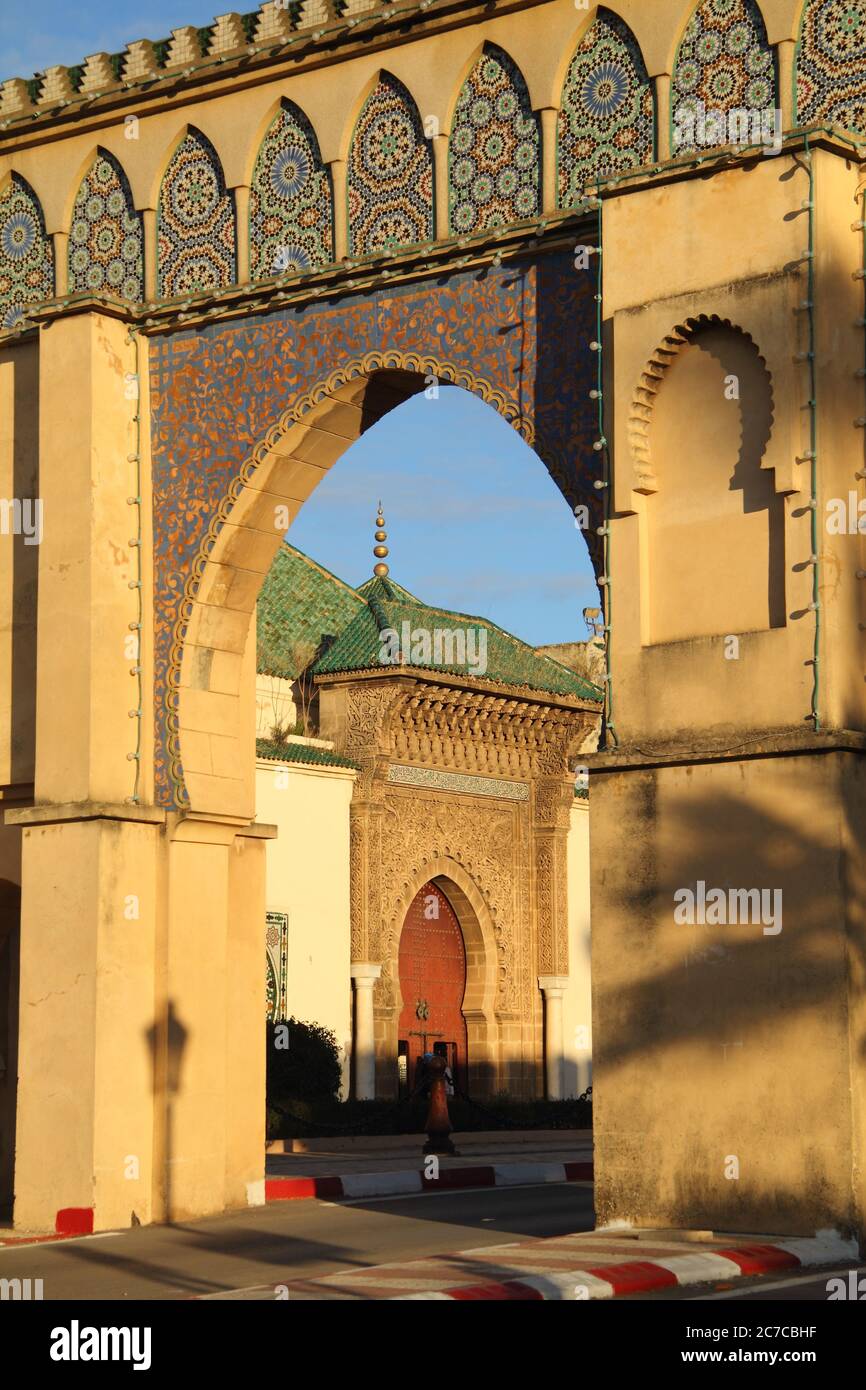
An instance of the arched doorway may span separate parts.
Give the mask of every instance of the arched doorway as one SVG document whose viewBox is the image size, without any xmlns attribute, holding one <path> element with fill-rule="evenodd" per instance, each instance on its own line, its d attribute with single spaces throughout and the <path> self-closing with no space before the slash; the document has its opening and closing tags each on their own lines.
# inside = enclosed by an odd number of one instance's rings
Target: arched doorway
<svg viewBox="0 0 866 1390">
<path fill-rule="evenodd" d="M 446 1056 L 456 1088 L 466 1091 L 467 1070 L 467 1033 L 463 1004 L 466 987 L 466 950 L 462 930 L 451 903 L 437 884 L 427 881 L 410 904 L 402 929 L 399 947 L 399 983 L 403 1002 L 398 1029 L 398 1063 L 400 1090 L 403 1095 L 414 1086 L 419 1058 L 426 1051 L 437 1051 Z"/>
</svg>

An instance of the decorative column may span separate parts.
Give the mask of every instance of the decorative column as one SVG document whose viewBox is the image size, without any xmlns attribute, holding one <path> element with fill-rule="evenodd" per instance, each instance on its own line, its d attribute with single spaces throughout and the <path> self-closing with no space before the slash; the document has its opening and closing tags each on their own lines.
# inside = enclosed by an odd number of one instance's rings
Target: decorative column
<svg viewBox="0 0 866 1390">
<path fill-rule="evenodd" d="M 777 45 L 778 105 L 782 114 L 782 132 L 793 129 L 796 124 L 796 117 L 794 97 L 794 62 L 796 46 L 794 39 L 781 40 Z"/>
<path fill-rule="evenodd" d="M 373 995 L 374 986 L 381 974 L 381 964 L 355 962 L 350 965 L 350 974 L 354 984 L 354 1098 L 358 1100 L 375 1099 L 375 1049 Z"/>
<path fill-rule="evenodd" d="M 540 112 L 542 139 L 542 176 L 541 207 L 544 214 L 556 212 L 558 203 L 556 180 L 557 150 L 557 127 L 559 111 L 554 108 L 543 108 Z"/>
<path fill-rule="evenodd" d="M 438 239 L 447 238 L 450 229 L 448 187 L 449 140 L 446 134 L 440 133 L 431 138 L 434 164 L 434 196 L 435 234 Z"/>
<path fill-rule="evenodd" d="M 563 1094 L 562 1076 L 564 1055 L 563 1038 L 563 997 L 568 984 L 568 975 L 540 975 L 538 979 L 538 985 L 543 994 L 544 1000 L 545 1065 L 546 1097 L 550 1100 L 561 1099 Z"/>
<path fill-rule="evenodd" d="M 249 222 L 250 185 L 238 185 L 233 188 L 235 204 L 237 261 L 236 274 L 238 284 L 247 284 L 250 280 L 250 255 Z"/>
<path fill-rule="evenodd" d="M 143 221 L 144 245 L 144 296 L 146 301 L 154 301 L 158 296 L 158 280 L 157 273 L 158 255 L 157 232 L 157 214 L 154 208 L 145 208 L 142 213 Z"/>
<path fill-rule="evenodd" d="M 274 831 L 217 807 L 215 814 L 172 813 L 136 800 L 129 654 L 124 637 L 137 613 L 135 548 L 119 543 L 135 529 L 128 500 L 134 487 L 134 413 L 143 407 L 142 434 L 151 428 L 145 402 L 126 399 L 124 377 L 136 365 L 125 322 L 90 311 L 56 316 L 39 340 L 39 493 L 44 505 L 44 533 L 38 551 L 35 688 L 35 805 L 6 809 L 5 824 L 21 827 L 20 1009 L 14 1222 L 19 1228 L 87 1232 L 164 1219 L 186 1220 L 264 1200 L 265 1057 L 262 1042 L 262 936 L 265 908 L 265 843 Z M 149 515 L 153 497 L 145 475 L 141 510 Z M 150 587 L 141 595 L 150 613 Z"/>
<path fill-rule="evenodd" d="M 334 218 L 334 259 L 337 263 L 348 255 L 347 202 L 347 166 L 345 160 L 333 160 L 329 166 L 331 175 Z"/>
<path fill-rule="evenodd" d="M 53 246 L 55 286 L 55 297 L 60 298 L 68 293 L 68 249 L 69 233 L 61 231 L 52 234 Z"/>
<path fill-rule="evenodd" d="M 656 76 L 653 80 L 655 96 L 656 128 L 656 155 L 659 160 L 666 160 L 672 156 L 671 141 L 671 74 L 663 73 Z"/>
</svg>

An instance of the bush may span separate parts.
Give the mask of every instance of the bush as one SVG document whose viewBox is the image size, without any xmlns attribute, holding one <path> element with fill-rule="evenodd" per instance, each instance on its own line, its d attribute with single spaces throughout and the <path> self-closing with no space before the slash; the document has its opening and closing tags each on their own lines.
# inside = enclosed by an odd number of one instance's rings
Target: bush
<svg viewBox="0 0 866 1390">
<path fill-rule="evenodd" d="M 268 1138 L 292 1138 L 337 1136 L 419 1134 L 424 1132 L 428 1104 L 423 1099 L 340 1101 L 330 1098 L 305 1104 L 289 1102 L 284 1109 L 268 1111 Z M 449 1098 L 449 1113 L 455 1134 L 491 1130 L 526 1129 L 583 1129 L 592 1127 L 591 1096 L 559 1101 L 534 1100 L 522 1101 L 501 1093 L 481 1104 L 458 1097 Z"/>
<path fill-rule="evenodd" d="M 284 1023 L 267 1023 L 267 1104 L 278 1109 L 286 1102 L 299 1114 L 304 1110 L 303 1102 L 332 1101 L 336 1099 L 341 1083 L 341 1055 L 335 1034 L 324 1026 L 292 1018 Z M 288 1030 L 288 1048 L 284 1044 L 286 1026 Z"/>
</svg>

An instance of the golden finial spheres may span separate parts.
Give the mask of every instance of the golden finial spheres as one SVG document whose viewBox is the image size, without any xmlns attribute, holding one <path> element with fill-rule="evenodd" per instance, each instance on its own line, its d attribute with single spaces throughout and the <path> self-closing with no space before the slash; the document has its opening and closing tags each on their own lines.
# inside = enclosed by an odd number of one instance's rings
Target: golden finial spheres
<svg viewBox="0 0 866 1390">
<path fill-rule="evenodd" d="M 382 543 L 387 540 L 387 535 L 381 501 L 380 500 L 377 511 L 375 539 L 377 543 L 374 547 L 373 554 L 380 562 L 375 565 L 373 572 L 375 577 L 384 577 L 390 572 L 387 564 L 381 563 L 389 552 L 388 547 Z"/>
</svg>

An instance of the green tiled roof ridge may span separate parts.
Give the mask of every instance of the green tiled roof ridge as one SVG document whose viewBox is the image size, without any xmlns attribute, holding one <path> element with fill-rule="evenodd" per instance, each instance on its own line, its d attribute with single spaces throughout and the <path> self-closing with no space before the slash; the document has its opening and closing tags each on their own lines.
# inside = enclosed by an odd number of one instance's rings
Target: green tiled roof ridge
<svg viewBox="0 0 866 1390">
<path fill-rule="evenodd" d="M 355 590 L 360 595 L 368 602 L 373 598 L 379 600 L 381 596 L 388 600 L 408 601 L 423 607 L 428 607 L 420 599 L 402 586 L 396 583 L 391 576 L 373 576 Z"/>
<path fill-rule="evenodd" d="M 336 637 L 359 611 L 365 611 L 365 601 L 353 588 L 285 540 L 277 553 L 260 593 L 257 608 L 257 670 L 262 674 L 293 680 L 299 675 L 297 657 L 292 657 L 293 647 L 310 644 L 318 651 L 324 637 Z"/>
<path fill-rule="evenodd" d="M 335 584 L 349 596 L 359 597 L 359 590 L 354 588 L 319 562 L 285 540 L 282 545 L 297 558 Z"/>
<path fill-rule="evenodd" d="M 314 674 L 321 675 L 382 668 L 376 648 L 381 642 L 381 632 L 388 629 L 399 631 L 402 622 L 418 616 L 427 627 L 446 626 L 445 622 L 435 623 L 436 619 L 463 621 L 463 625 L 477 626 L 493 634 L 523 660 L 529 674 L 525 677 L 513 672 L 503 674 L 501 666 L 488 669 L 480 678 L 495 684 L 509 684 L 557 694 L 573 694 L 597 703 L 601 701 L 602 691 L 555 659 L 539 655 L 532 646 L 485 618 L 429 606 L 418 601 L 395 601 L 390 609 L 371 596 L 367 601 L 370 616 L 375 618 L 379 628 L 373 633 L 369 632 L 367 614 L 358 613 L 333 643 L 312 666 Z M 460 675 L 467 674 L 462 667 L 410 662 L 407 667 Z M 547 671 L 559 678 L 546 684 L 541 677 Z"/>
<path fill-rule="evenodd" d="M 540 655 L 535 648 L 487 618 L 428 605 L 397 583 L 391 576 L 374 576 L 355 589 L 285 540 L 264 585 L 257 612 L 259 672 L 294 680 L 298 672 L 289 671 L 287 661 L 293 646 L 305 641 L 321 643 L 323 636 L 331 638 L 309 668 L 314 675 L 335 675 L 363 671 L 395 669 L 379 659 L 383 631 L 391 629 L 400 634 L 403 621 L 425 629 L 467 627 L 484 629 L 494 646 L 484 673 L 473 673 L 467 665 L 405 662 L 406 668 L 459 676 L 474 675 L 485 682 L 602 702 L 602 690 L 554 658 Z"/>
<path fill-rule="evenodd" d="M 278 743 L 268 739 L 256 738 L 256 756 L 265 760 L 298 763 L 316 766 L 331 766 L 348 768 L 358 770 L 359 764 L 330 750 L 313 745 L 300 743 Z"/>
</svg>

